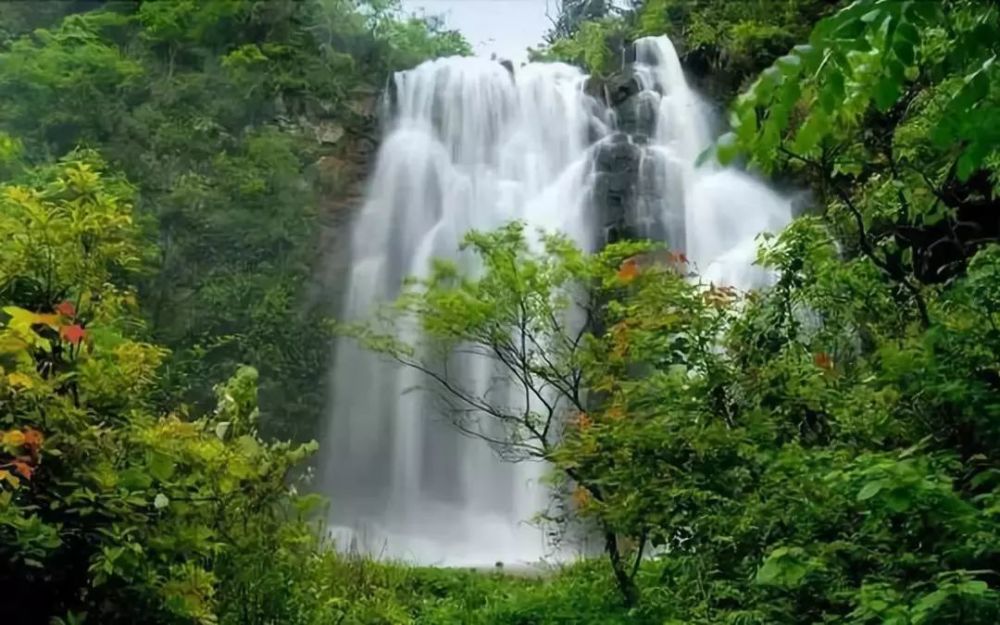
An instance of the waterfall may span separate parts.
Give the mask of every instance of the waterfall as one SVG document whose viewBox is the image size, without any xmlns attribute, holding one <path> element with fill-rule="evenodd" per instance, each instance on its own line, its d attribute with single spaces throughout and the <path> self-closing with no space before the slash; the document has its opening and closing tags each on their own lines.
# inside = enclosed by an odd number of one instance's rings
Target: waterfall
<svg viewBox="0 0 1000 625">
<path fill-rule="evenodd" d="M 563 231 L 588 248 L 620 236 L 652 237 L 684 250 L 709 279 L 747 288 L 766 278 L 751 267 L 755 236 L 763 230 L 779 230 L 790 218 L 789 202 L 739 171 L 694 163 L 712 139 L 709 109 L 686 83 L 676 51 L 666 37 L 639 40 L 632 69 L 635 88 L 628 104 L 647 127 L 629 127 L 622 105 L 611 111 L 588 94 L 586 75 L 564 64 L 528 64 L 513 72 L 496 62 L 469 57 L 434 60 L 396 76 L 391 91 L 391 113 L 364 204 L 352 227 L 350 268 L 341 319 L 364 319 L 378 304 L 395 298 L 406 275 L 424 275 L 432 258 L 441 257 L 463 262 L 457 251 L 461 236 L 470 229 L 490 229 L 517 218 L 533 227 Z M 331 499 L 331 523 L 341 548 L 355 548 L 374 555 L 431 564 L 488 565 L 496 561 L 531 562 L 550 554 L 544 533 L 527 522 L 544 506 L 547 494 L 540 481 L 546 467 L 536 462 L 504 463 L 483 441 L 459 435 L 438 413 L 438 405 L 424 393 L 405 392 L 421 382 L 417 375 L 359 350 L 350 340 L 335 344 L 330 413 L 323 449 L 320 486 Z M 471 361 L 462 370 L 486 392 L 489 370 Z"/>
<path fill-rule="evenodd" d="M 653 210 L 660 213 L 660 220 L 667 225 L 665 233 L 638 231 L 638 236 L 666 240 L 671 247 L 683 251 L 704 281 L 722 285 L 749 288 L 765 284 L 769 278 L 765 271 L 754 265 L 757 235 L 763 232 L 778 232 L 790 221 L 792 211 L 790 199 L 781 197 L 765 184 L 736 169 L 720 167 L 711 160 L 696 168 L 695 163 L 714 139 L 708 105 L 688 86 L 676 51 L 667 37 L 644 38 L 636 42 L 636 61 L 634 70 L 642 89 L 639 95 L 647 98 L 655 108 L 655 125 L 652 142 L 643 158 L 652 161 L 647 169 L 655 170 L 659 199 L 665 190 L 669 196 L 655 203 Z"/>
</svg>

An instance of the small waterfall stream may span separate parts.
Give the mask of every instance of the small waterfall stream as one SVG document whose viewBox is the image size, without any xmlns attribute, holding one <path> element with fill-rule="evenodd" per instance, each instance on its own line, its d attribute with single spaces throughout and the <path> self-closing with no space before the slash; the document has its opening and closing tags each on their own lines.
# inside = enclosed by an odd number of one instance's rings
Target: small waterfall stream
<svg viewBox="0 0 1000 625">
<path fill-rule="evenodd" d="M 490 229 L 517 218 L 532 227 L 563 231 L 588 248 L 623 235 L 656 238 L 684 251 L 709 280 L 747 288 L 767 278 L 751 265 L 756 234 L 779 229 L 791 218 L 790 202 L 744 173 L 707 164 L 697 169 L 694 162 L 712 140 L 709 109 L 687 85 L 675 49 L 665 37 L 638 41 L 632 70 L 637 89 L 630 101 L 633 117 L 645 119 L 647 128 L 631 127 L 622 116 L 586 93 L 587 77 L 577 69 L 563 64 L 528 64 L 512 73 L 497 62 L 458 57 L 431 61 L 395 77 L 392 112 L 363 207 L 352 229 L 350 274 L 341 319 L 359 319 L 398 293 L 403 277 L 425 273 L 432 257 L 458 258 L 458 242 L 468 229 Z M 332 498 L 331 524 L 341 545 L 378 555 L 429 564 L 488 565 L 495 561 L 532 562 L 550 554 L 543 532 L 527 522 L 545 505 L 546 491 L 539 482 L 545 467 L 535 462 L 504 463 L 483 441 L 461 436 L 436 413 L 438 405 L 424 393 L 404 392 L 419 383 L 417 375 L 367 354 L 346 340 L 336 344 L 330 409 L 320 476 L 322 490 Z M 489 371 L 471 361 L 463 368 L 472 381 L 487 390 Z"/>
</svg>

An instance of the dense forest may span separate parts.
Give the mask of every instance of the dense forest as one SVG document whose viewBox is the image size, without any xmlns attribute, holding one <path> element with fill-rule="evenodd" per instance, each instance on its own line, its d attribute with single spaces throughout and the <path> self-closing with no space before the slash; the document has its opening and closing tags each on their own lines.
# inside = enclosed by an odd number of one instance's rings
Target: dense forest
<svg viewBox="0 0 1000 625">
<path fill-rule="evenodd" d="M 614 74 L 630 42 L 647 35 L 670 35 L 696 86 L 726 112 L 727 130 L 704 156 L 810 190 L 813 203 L 781 233 L 761 238 L 756 262 L 776 275 L 773 287 L 746 292 L 702 282 L 682 251 L 626 240 L 588 254 L 556 232 L 534 247 L 521 223 L 466 235 L 467 250 L 481 260 L 479 272 L 440 262 L 373 322 L 332 325 L 336 297 L 319 269 L 355 205 L 379 137 L 376 102 L 390 74 L 439 56 L 472 54 L 468 42 L 433 18 L 407 16 L 394 0 L 69 1 L 0 3 L 0 584 L 4 622 L 34 624 L 494 624 L 641 623 L 679 625 L 831 623 L 914 625 L 1000 623 L 1000 158 L 1000 8 L 986 0 L 631 0 L 564 0 L 548 37 L 530 56 L 578 64 L 598 79 Z M 564 408 L 516 415 L 486 404 L 476 409 L 518 427 L 500 446 L 509 457 L 545 460 L 562 507 L 543 521 L 557 528 L 586 527 L 602 536 L 603 554 L 533 576 L 413 567 L 337 552 L 323 530 L 323 499 L 308 493 L 333 331 L 418 370 L 428 347 L 400 330 L 416 321 L 435 350 L 472 345 L 500 355 L 519 379 L 557 390 Z M 582 291 L 587 322 L 579 332 L 561 323 Z"/>
</svg>

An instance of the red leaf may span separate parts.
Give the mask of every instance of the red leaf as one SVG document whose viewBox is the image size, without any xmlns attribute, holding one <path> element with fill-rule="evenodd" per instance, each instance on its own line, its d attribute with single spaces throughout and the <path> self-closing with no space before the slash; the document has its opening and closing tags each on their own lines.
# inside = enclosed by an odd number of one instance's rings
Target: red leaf
<svg viewBox="0 0 1000 625">
<path fill-rule="evenodd" d="M 75 318 L 77 314 L 74 304 L 67 299 L 59 304 L 55 308 L 56 312 L 63 316 L 71 318 Z"/>
<path fill-rule="evenodd" d="M 67 326 L 63 326 L 60 331 L 62 338 L 74 345 L 79 344 L 86 336 L 86 331 L 79 323 Z"/>
<path fill-rule="evenodd" d="M 824 369 L 829 370 L 833 368 L 833 362 L 831 357 L 828 353 L 824 352 L 819 352 L 814 355 L 814 363 L 818 366 Z"/>
</svg>

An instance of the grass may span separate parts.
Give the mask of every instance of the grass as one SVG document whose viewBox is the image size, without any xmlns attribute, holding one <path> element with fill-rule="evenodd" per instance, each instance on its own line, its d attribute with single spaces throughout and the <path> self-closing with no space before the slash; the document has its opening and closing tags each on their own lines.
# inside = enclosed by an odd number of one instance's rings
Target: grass
<svg viewBox="0 0 1000 625">
<path fill-rule="evenodd" d="M 326 574 L 350 608 L 342 621 L 342 625 L 401 625 L 405 624 L 438 625 L 614 625 L 640 622 L 622 605 L 604 561 L 598 560 L 582 561 L 555 571 L 552 575 L 530 576 L 518 572 L 478 571 L 467 569 L 416 567 L 357 559 L 330 558 L 326 564 Z"/>
</svg>

